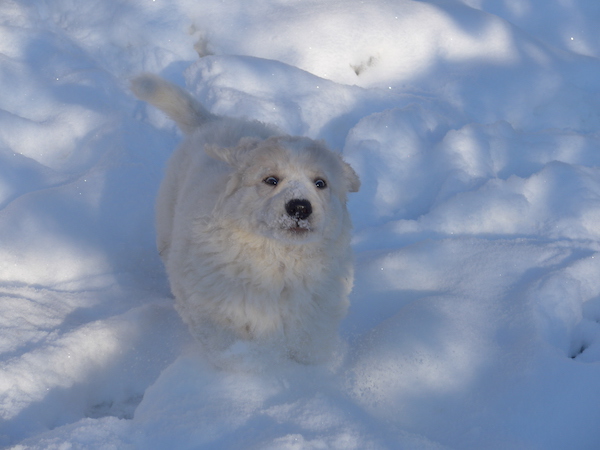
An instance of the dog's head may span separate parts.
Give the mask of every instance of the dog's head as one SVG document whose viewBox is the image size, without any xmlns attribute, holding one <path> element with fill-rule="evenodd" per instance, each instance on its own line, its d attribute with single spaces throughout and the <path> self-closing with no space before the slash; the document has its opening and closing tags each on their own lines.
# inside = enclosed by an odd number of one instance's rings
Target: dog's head
<svg viewBox="0 0 600 450">
<path fill-rule="evenodd" d="M 322 142 L 300 137 L 279 136 L 263 140 L 244 137 L 236 147 L 224 148 L 210 145 L 205 148 L 209 155 L 228 164 L 232 169 L 229 181 L 218 205 L 218 214 L 223 214 L 224 219 L 232 221 L 248 232 L 255 232 L 267 237 L 291 243 L 302 243 L 336 237 L 342 229 L 344 221 L 348 221 L 346 206 L 347 193 L 359 191 L 360 182 L 354 170 Z"/>
</svg>

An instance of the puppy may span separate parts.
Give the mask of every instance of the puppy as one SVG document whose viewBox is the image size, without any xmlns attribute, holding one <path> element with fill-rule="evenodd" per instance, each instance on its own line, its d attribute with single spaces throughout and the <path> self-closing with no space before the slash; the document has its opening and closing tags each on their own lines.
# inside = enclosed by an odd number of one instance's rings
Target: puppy
<svg viewBox="0 0 600 450">
<path fill-rule="evenodd" d="M 154 75 L 144 74 L 132 80 L 132 90 L 137 97 L 157 107 L 175 121 L 187 138 L 171 157 L 156 204 L 157 246 L 166 268 L 178 312 L 214 361 L 227 352 L 234 352 L 239 342 L 279 351 L 300 363 L 319 363 L 329 360 L 336 345 L 339 323 L 346 313 L 353 277 L 350 243 L 351 223 L 346 206 L 347 192 L 357 192 L 361 184 L 354 170 L 322 142 L 283 134 L 274 127 L 257 121 L 220 117 L 210 113 L 186 91 Z"/>
</svg>

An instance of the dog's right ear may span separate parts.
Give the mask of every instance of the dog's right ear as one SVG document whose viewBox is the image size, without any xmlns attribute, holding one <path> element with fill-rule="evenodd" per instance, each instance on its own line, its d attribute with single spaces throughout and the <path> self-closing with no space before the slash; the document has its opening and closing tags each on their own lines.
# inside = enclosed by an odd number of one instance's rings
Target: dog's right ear
<svg viewBox="0 0 600 450">
<path fill-rule="evenodd" d="M 203 147 L 207 155 L 213 158 L 224 162 L 231 166 L 234 166 L 236 161 L 235 147 L 220 147 L 215 144 L 207 144 Z"/>
<path fill-rule="evenodd" d="M 241 139 L 237 145 L 233 147 L 220 147 L 214 144 L 209 144 L 205 145 L 205 151 L 209 156 L 222 161 L 235 168 L 241 166 L 246 160 L 253 149 L 257 147 L 261 140 L 256 138 L 246 137 Z"/>
</svg>

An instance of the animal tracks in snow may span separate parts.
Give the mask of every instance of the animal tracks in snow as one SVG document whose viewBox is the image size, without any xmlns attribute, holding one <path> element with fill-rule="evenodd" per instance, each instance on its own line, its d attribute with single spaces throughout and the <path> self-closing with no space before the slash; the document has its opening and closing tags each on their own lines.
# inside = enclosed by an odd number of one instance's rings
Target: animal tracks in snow
<svg viewBox="0 0 600 450">
<path fill-rule="evenodd" d="M 570 355 L 575 361 L 590 363 L 600 361 L 600 296 L 583 303 L 582 319 L 576 326 L 573 332 Z"/>
<path fill-rule="evenodd" d="M 538 325 L 546 341 L 552 346 L 561 350 L 565 355 L 578 362 L 585 362 L 590 363 L 600 361 L 600 281 L 597 275 L 600 270 L 600 258 L 596 252 L 571 262 L 567 265 L 547 274 L 531 291 L 536 311 Z"/>
</svg>

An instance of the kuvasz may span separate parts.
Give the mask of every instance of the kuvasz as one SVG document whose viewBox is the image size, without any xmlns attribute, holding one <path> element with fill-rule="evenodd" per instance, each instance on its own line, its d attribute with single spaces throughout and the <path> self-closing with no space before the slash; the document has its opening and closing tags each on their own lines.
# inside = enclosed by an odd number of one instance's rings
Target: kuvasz
<svg viewBox="0 0 600 450">
<path fill-rule="evenodd" d="M 288 357 L 303 363 L 321 363 L 330 358 L 338 340 L 338 326 L 346 311 L 353 278 L 353 268 L 350 245 L 351 221 L 346 207 L 347 193 L 358 191 L 360 183 L 355 171 L 321 141 L 285 135 L 272 126 L 256 121 L 221 117 L 211 114 L 187 92 L 155 75 L 143 74 L 132 80 L 132 89 L 136 96 L 160 109 L 176 122 L 187 138 L 172 156 L 158 195 L 156 211 L 158 249 L 166 267 L 177 310 L 192 332 L 217 364 L 220 355 L 233 352 L 240 342 L 280 351 Z"/>
</svg>

